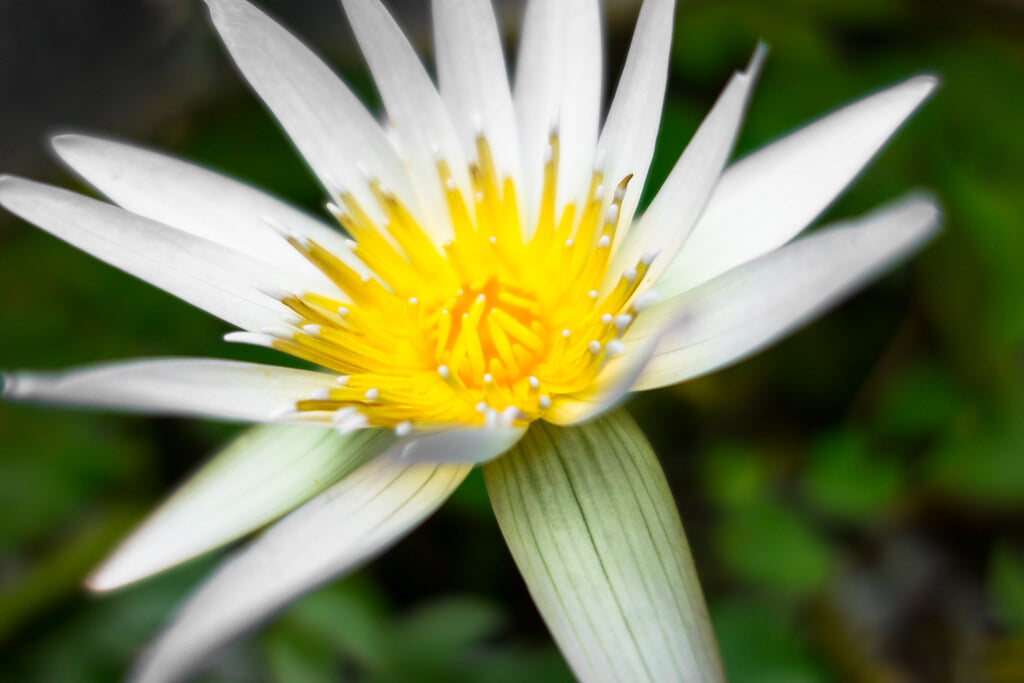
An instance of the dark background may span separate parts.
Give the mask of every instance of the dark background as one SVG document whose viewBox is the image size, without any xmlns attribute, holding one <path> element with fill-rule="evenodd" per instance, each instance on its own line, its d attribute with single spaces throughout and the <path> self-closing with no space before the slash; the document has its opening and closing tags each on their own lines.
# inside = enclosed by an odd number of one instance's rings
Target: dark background
<svg viewBox="0 0 1024 683">
<path fill-rule="evenodd" d="M 707 378 L 639 397 L 628 406 L 652 440 L 674 488 L 707 594 L 728 672 L 734 681 L 1024 681 L 1024 190 L 1024 5 L 1015 1 L 692 0 L 678 10 L 669 92 L 651 183 L 660 182 L 732 70 L 744 64 L 759 37 L 773 47 L 738 148 L 744 153 L 851 99 L 923 70 L 941 73 L 945 85 L 828 215 L 852 216 L 918 185 L 932 189 L 946 206 L 946 229 L 924 252 L 845 305 L 757 358 Z M 79 586 L 85 573 L 159 499 L 239 427 L 209 423 L 80 413 L 4 404 L 0 406 L 0 681 L 114 681 L 216 558 L 205 558 L 111 596 L 87 596 Z M 315 210 L 321 198 L 305 167 L 229 66 L 197 0 L 0 0 L 0 169 L 83 189 L 47 156 L 46 135 L 65 129 L 93 131 L 167 148 L 273 190 Z M 499 537 L 480 477 L 475 474 L 435 518 L 366 570 L 313 594 L 220 660 L 209 681 L 561 681 L 569 678 Z M 113 358 L 176 354 L 257 358 L 257 354 L 221 343 L 224 325 L 2 213 L 0 230 L 0 366 L 55 368 Z M 375 97 L 339 9 L 332 0 L 265 1 L 263 5 L 327 56 L 358 91 Z M 617 75 L 637 9 L 629 0 L 608 5 L 609 74 Z M 423 1 L 392 2 L 425 51 L 430 49 Z M 501 3 L 510 45 L 517 25 L 517 3 Z"/>
</svg>

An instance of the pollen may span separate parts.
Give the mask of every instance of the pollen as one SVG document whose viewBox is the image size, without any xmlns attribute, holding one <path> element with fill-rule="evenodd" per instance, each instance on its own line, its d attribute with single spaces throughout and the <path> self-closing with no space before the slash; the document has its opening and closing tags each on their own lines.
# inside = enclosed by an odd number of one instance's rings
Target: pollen
<svg viewBox="0 0 1024 683">
<path fill-rule="evenodd" d="M 632 303 L 653 257 L 649 253 L 615 279 L 606 277 L 622 214 L 621 206 L 630 178 L 621 179 L 610 192 L 599 166 L 593 173 L 585 198 L 557 209 L 558 133 L 551 133 L 545 160 L 539 215 L 530 227 L 521 222 L 515 183 L 497 172 L 486 138 L 476 138 L 476 159 L 470 165 L 471 192 L 461 192 L 444 160 L 436 163 L 454 232 L 450 241 L 435 245 L 402 202 L 376 179 L 367 181 L 378 205 L 371 213 L 346 191 L 333 198 L 327 207 L 349 236 L 352 252 L 374 275 L 366 278 L 315 240 L 278 228 L 286 240 L 335 284 L 342 294 L 273 292 L 289 311 L 281 319 L 286 327 L 266 331 L 273 347 L 337 373 L 337 382 L 295 403 L 294 411 L 332 416 L 340 430 L 366 425 L 394 429 L 397 434 L 462 425 L 522 424 L 542 417 L 557 398 L 586 392 L 608 360 L 623 350 L 621 338 L 638 312 Z"/>
</svg>

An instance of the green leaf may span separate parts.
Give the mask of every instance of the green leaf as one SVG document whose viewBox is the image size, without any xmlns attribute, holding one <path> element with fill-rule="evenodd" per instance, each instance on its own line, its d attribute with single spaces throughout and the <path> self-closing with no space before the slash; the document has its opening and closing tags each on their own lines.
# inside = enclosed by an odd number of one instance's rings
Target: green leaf
<svg viewBox="0 0 1024 683">
<path fill-rule="evenodd" d="M 1024 556 L 1008 544 L 1001 543 L 993 550 L 989 575 L 989 588 L 994 605 L 1008 626 L 1016 633 L 1024 633 Z"/>
<path fill-rule="evenodd" d="M 801 483 L 805 496 L 819 510 L 838 520 L 870 522 L 896 500 L 903 486 L 904 476 L 899 459 L 891 456 L 872 454 L 871 445 L 863 433 L 848 429 L 824 435 L 816 440 L 811 450 Z"/>
<path fill-rule="evenodd" d="M 621 410 L 594 422 L 568 429 L 537 422 L 517 446 L 506 455 L 484 466 L 484 476 L 501 529 L 538 609 L 573 670 L 581 680 L 663 681 L 668 680 L 709 681 L 722 680 L 721 664 L 690 552 L 668 484 L 651 448 L 632 419 Z"/>
<path fill-rule="evenodd" d="M 781 503 L 772 499 L 764 499 L 731 511 L 720 521 L 716 536 L 717 550 L 721 560 L 734 576 L 784 596 L 794 597 L 804 595 L 819 588 L 832 572 L 835 562 L 832 550 L 807 522 Z"/>
<path fill-rule="evenodd" d="M 314 427 L 261 425 L 245 432 L 202 468 L 145 521 L 137 531 L 122 543 L 89 580 L 90 587 L 102 590 L 121 586 L 172 566 L 240 537 L 278 518 L 325 489 L 391 444 L 393 437 L 379 430 L 364 430 L 341 436 L 333 430 Z"/>
</svg>

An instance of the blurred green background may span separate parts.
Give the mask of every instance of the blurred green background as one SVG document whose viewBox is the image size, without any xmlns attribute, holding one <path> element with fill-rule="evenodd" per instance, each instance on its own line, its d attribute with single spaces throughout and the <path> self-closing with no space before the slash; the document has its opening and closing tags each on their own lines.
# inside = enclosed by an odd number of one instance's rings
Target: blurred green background
<svg viewBox="0 0 1024 683">
<path fill-rule="evenodd" d="M 941 73 L 944 86 L 825 218 L 854 215 L 914 187 L 933 188 L 948 212 L 944 233 L 913 260 L 824 318 L 754 359 L 704 379 L 638 397 L 628 406 L 658 451 L 680 506 L 732 681 L 1024 681 L 1024 127 L 1024 5 L 1010 1 L 692 0 L 678 10 L 669 92 L 650 186 L 662 180 L 731 71 L 744 64 L 759 37 L 773 48 L 738 148 L 740 155 L 841 104 L 922 70 Z M 1 404 L 0 414 L 0 679 L 16 681 L 114 681 L 216 559 L 208 557 L 110 596 L 87 596 L 80 587 L 83 576 L 139 517 L 239 427 L 186 420 L 147 419 Z M 0 4 L 0 80 L 9 79 L 2 135 L 3 168 L 82 188 L 43 157 L 42 131 L 60 121 L 174 150 L 316 209 L 321 198 L 309 175 L 264 111 L 233 75 L 198 3 L 81 3 L 71 16 L 18 0 Z M 315 592 L 221 659 L 203 681 L 571 681 L 532 604 L 498 533 L 480 476 L 473 475 L 443 510 L 405 541 L 357 575 Z M 114 358 L 172 354 L 267 358 L 220 342 L 224 325 L 4 214 L 0 218 L 0 366 L 54 368 Z M 332 1 L 263 2 L 303 32 L 371 102 L 372 88 Z M 608 7 L 609 73 L 618 74 L 636 10 L 630 1 Z M 422 1 L 400 6 L 415 36 L 429 36 Z M 501 5 L 514 29 L 516 7 Z"/>
</svg>

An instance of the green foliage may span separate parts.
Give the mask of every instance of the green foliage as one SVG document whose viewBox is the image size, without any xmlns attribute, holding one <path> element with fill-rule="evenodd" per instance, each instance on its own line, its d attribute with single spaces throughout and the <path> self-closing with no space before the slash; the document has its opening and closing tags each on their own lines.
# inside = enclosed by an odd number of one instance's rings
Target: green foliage
<svg viewBox="0 0 1024 683">
<path fill-rule="evenodd" d="M 1024 567 L 1020 531 L 1024 502 L 1024 128 L 1020 126 L 1024 21 L 1011 3 L 930 3 L 905 0 L 697 0 L 679 5 L 668 96 L 645 200 L 649 200 L 732 70 L 742 67 L 761 37 L 772 49 L 737 148 L 739 156 L 854 98 L 922 70 L 939 72 L 945 85 L 823 219 L 859 214 L 915 185 L 931 188 L 946 208 L 946 231 L 918 257 L 858 298 L 771 350 L 744 364 L 635 403 L 681 509 L 731 680 L 757 683 L 841 680 L 853 659 L 863 670 L 897 672 L 899 680 L 953 680 L 959 664 L 991 660 L 992 680 L 1019 680 L 1024 642 Z M 111 596 L 84 596 L 79 583 L 131 524 L 235 430 L 188 421 L 99 416 L 0 403 L 0 679 L 23 681 L 114 681 L 214 561 L 209 557 Z M 358 576 L 313 593 L 220 663 L 204 680 L 323 681 L 571 681 L 498 536 L 482 477 L 476 472 L 435 520 Z M 0 366 L 55 368 L 121 357 L 181 354 L 282 362 L 278 354 L 224 344 L 222 323 L 4 216 L 0 216 Z M 218 96 L 163 128 L 153 124 L 142 141 L 203 161 L 318 212 L 322 194 L 275 124 L 252 97 Z M 907 544 L 926 548 L 927 580 L 899 559 Z M 813 616 L 822 605 L 851 636 L 843 646 Z M 838 575 L 853 568 L 863 584 L 855 595 Z M 355 75 L 360 93 L 372 93 L 365 75 Z M 139 138 L 110 124 L 99 130 Z"/>
</svg>

